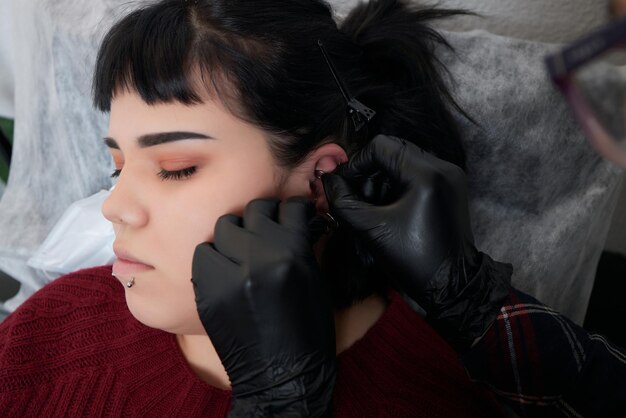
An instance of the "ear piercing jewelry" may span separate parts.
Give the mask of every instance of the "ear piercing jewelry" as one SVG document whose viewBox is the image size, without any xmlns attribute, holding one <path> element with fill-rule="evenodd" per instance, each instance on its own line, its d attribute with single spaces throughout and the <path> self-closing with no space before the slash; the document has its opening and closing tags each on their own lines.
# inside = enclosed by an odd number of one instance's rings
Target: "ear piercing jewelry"
<svg viewBox="0 0 626 418">
<path fill-rule="evenodd" d="M 316 183 L 316 180 L 319 180 L 325 173 L 324 171 L 320 170 L 314 170 L 314 173 L 315 179 L 311 180 L 309 180 L 310 185 L 314 193 L 314 202 L 317 202 L 317 198 L 318 190 Z"/>
<path fill-rule="evenodd" d="M 335 230 L 339 227 L 339 223 L 338 222 L 329 212 L 325 212 L 320 215 L 327 221 L 327 228 L 326 232 L 329 233 Z"/>
<path fill-rule="evenodd" d="M 339 223 L 338 222 L 329 212 L 325 212 L 320 215 L 325 219 L 327 223 L 326 228 L 326 234 L 335 230 L 339 227 Z M 314 173 L 316 179 L 321 179 L 322 176 L 326 174 L 323 170 L 316 169 Z"/>
</svg>

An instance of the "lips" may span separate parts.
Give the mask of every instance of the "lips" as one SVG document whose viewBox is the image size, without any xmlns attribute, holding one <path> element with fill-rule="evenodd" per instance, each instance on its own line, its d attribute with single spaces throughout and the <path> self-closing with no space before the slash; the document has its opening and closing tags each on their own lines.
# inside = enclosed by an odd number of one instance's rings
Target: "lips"
<svg viewBox="0 0 626 418">
<path fill-rule="evenodd" d="M 113 265 L 113 274 L 117 276 L 124 275 L 135 274 L 154 269 L 154 267 L 145 263 L 134 257 L 127 252 L 118 247 L 114 247 L 114 252 L 117 258 Z"/>
<path fill-rule="evenodd" d="M 113 246 L 113 250 L 117 258 L 125 261 L 140 264 L 148 265 L 149 264 L 143 262 L 137 258 L 134 257 L 129 253 L 118 246 Z"/>
</svg>

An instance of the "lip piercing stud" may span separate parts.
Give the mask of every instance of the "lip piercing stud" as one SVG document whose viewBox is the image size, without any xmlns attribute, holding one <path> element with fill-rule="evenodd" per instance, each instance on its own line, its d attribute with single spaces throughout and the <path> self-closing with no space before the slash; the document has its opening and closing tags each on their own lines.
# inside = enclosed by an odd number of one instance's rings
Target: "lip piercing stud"
<svg viewBox="0 0 626 418">
<path fill-rule="evenodd" d="M 130 281 L 128 282 L 127 282 L 126 286 L 129 288 L 133 287 L 135 281 L 135 277 L 132 277 Z"/>
</svg>

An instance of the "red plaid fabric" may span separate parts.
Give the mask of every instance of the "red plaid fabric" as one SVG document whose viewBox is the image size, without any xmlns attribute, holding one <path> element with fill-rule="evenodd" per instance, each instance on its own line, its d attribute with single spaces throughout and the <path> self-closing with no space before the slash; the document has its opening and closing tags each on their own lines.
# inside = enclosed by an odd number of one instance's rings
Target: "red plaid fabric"
<svg viewBox="0 0 626 418">
<path fill-rule="evenodd" d="M 495 394 L 511 416 L 531 417 L 626 417 L 626 351 L 613 345 L 600 335 L 590 334 L 563 316 L 520 291 L 513 290 L 494 323 L 485 334 L 463 357 L 466 369 L 473 380 L 486 386 Z"/>
</svg>

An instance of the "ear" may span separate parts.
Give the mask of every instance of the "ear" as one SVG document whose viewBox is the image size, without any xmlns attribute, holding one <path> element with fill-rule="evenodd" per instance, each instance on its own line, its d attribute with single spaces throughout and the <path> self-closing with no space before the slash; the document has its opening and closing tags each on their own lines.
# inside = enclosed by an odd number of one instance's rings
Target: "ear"
<svg viewBox="0 0 626 418">
<path fill-rule="evenodd" d="M 337 144 L 333 143 L 327 143 L 317 148 L 313 151 L 296 167 L 290 171 L 281 191 L 281 198 L 284 199 L 288 197 L 296 195 L 308 197 L 315 202 L 318 212 L 328 212 L 328 205 L 322 182 L 319 176 L 319 171 L 326 173 L 333 172 L 339 165 L 348 161 L 347 155 L 343 148 Z"/>
</svg>

